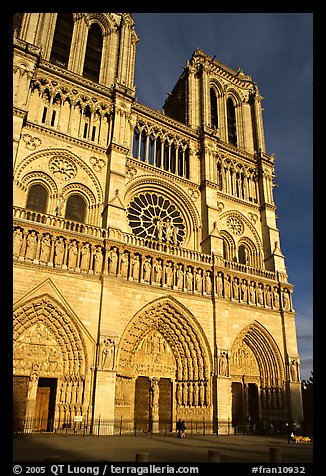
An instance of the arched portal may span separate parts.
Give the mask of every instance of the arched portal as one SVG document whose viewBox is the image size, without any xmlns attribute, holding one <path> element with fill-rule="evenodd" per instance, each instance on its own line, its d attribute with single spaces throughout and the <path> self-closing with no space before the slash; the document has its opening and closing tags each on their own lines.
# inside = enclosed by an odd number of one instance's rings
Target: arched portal
<svg viewBox="0 0 326 476">
<path fill-rule="evenodd" d="M 232 422 L 233 426 L 246 424 L 267 425 L 271 423 L 281 424 L 286 418 L 285 384 L 284 365 L 280 351 L 274 339 L 264 327 L 257 322 L 253 322 L 242 330 L 234 342 L 231 350 L 230 363 L 230 375 L 232 383 Z"/>
<path fill-rule="evenodd" d="M 71 423 L 75 415 L 84 415 L 87 407 L 84 403 L 87 362 L 87 353 L 81 330 L 75 319 L 51 296 L 45 294 L 26 302 L 15 309 L 13 326 L 14 340 L 14 394 L 16 418 L 16 422 L 26 430 L 52 430 L 54 420 L 59 428 Z"/>
<path fill-rule="evenodd" d="M 212 359 L 208 342 L 199 323 L 185 307 L 172 297 L 157 299 L 143 308 L 131 319 L 122 336 L 118 350 L 117 384 L 115 407 L 116 416 L 120 415 L 132 421 L 140 418 L 144 426 L 155 431 L 171 428 L 172 421 L 179 418 L 202 421 L 204 417 L 208 420 L 212 418 L 211 405 L 211 379 Z"/>
</svg>

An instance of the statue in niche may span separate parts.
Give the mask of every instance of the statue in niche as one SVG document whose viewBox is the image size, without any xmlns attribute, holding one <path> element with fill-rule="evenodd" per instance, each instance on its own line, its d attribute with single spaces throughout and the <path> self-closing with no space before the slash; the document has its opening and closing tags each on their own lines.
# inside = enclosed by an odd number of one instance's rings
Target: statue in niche
<svg viewBox="0 0 326 476">
<path fill-rule="evenodd" d="M 33 260 L 35 257 L 37 246 L 37 235 L 35 230 L 33 230 L 27 235 L 26 242 L 26 251 L 25 258 L 27 258 Z"/>
<path fill-rule="evenodd" d="M 253 304 L 255 303 L 255 284 L 252 280 L 249 286 L 249 302 Z"/>
<path fill-rule="evenodd" d="M 259 285 L 257 289 L 257 304 L 262 305 L 264 305 L 263 288 L 263 286 L 260 282 Z"/>
<path fill-rule="evenodd" d="M 162 273 L 162 269 L 161 260 L 157 259 L 154 267 L 156 276 L 155 281 L 158 285 L 159 284 L 161 283 Z"/>
<path fill-rule="evenodd" d="M 224 292 L 225 298 L 230 298 L 231 296 L 231 291 L 230 276 L 226 275 L 225 277 L 224 284 Z"/>
<path fill-rule="evenodd" d="M 177 288 L 182 290 L 183 286 L 184 273 L 182 269 L 182 264 L 178 265 L 178 268 L 176 272 L 177 278 Z"/>
<path fill-rule="evenodd" d="M 238 301 L 239 299 L 239 289 L 238 278 L 234 278 L 233 281 L 233 298 Z"/>
<path fill-rule="evenodd" d="M 283 294 L 283 306 L 285 310 L 289 310 L 290 308 L 290 300 L 289 293 L 287 289 L 284 289 Z"/>
<path fill-rule="evenodd" d="M 65 246 L 63 237 L 58 237 L 55 243 L 55 265 L 63 265 L 64 253 Z"/>
<path fill-rule="evenodd" d="M 115 350 L 115 345 L 114 341 L 109 338 L 105 338 L 107 339 L 104 339 L 102 345 L 101 364 L 101 368 L 105 368 L 111 370 L 112 370 L 114 366 Z"/>
<path fill-rule="evenodd" d="M 219 375 L 225 377 L 229 376 L 228 375 L 228 359 L 227 352 L 220 352 L 219 357 Z"/>
<path fill-rule="evenodd" d="M 240 289 L 240 295 L 241 301 L 246 303 L 248 298 L 248 294 L 247 283 L 245 279 L 244 278 L 241 282 Z"/>
<path fill-rule="evenodd" d="M 98 246 L 95 248 L 94 257 L 94 273 L 99 274 L 102 272 L 103 259 L 103 255 L 102 250 L 100 246 Z"/>
<path fill-rule="evenodd" d="M 151 268 L 150 258 L 146 258 L 144 262 L 143 268 L 144 272 L 144 278 L 143 276 L 144 281 L 149 282 L 150 282 Z"/>
<path fill-rule="evenodd" d="M 211 294 L 212 289 L 212 285 L 211 280 L 210 271 L 206 271 L 205 276 L 205 290 L 207 294 Z"/>
<path fill-rule="evenodd" d="M 223 277 L 221 272 L 219 272 L 217 278 L 217 294 L 219 297 L 223 297 Z"/>
<path fill-rule="evenodd" d="M 138 280 L 139 278 L 139 274 L 140 262 L 139 257 L 140 256 L 136 255 L 132 258 L 131 269 L 132 278 L 135 280 Z"/>
<path fill-rule="evenodd" d="M 81 250 L 81 262 L 80 266 L 81 270 L 86 271 L 90 270 L 89 269 L 90 259 L 90 247 L 89 243 L 84 243 Z"/>
<path fill-rule="evenodd" d="M 202 278 L 201 269 L 197 269 L 195 277 L 196 289 L 197 292 L 201 293 L 202 291 Z"/>
<path fill-rule="evenodd" d="M 124 252 L 122 255 L 121 259 L 120 268 L 120 273 L 122 277 L 127 278 L 128 274 L 129 256 L 128 252 Z"/>
<path fill-rule="evenodd" d="M 115 246 L 110 250 L 109 255 L 109 273 L 112 274 L 116 275 L 117 271 L 118 258 L 117 249 Z"/>
<path fill-rule="evenodd" d="M 272 307 L 272 293 L 271 288 L 268 284 L 266 292 L 266 304 L 268 307 Z"/>
<path fill-rule="evenodd" d="M 191 267 L 189 266 L 186 272 L 186 288 L 188 291 L 192 291 L 193 281 L 193 275 Z"/>
<path fill-rule="evenodd" d="M 172 287 L 173 283 L 173 270 L 171 264 L 171 262 L 168 262 L 165 268 L 165 274 L 166 284 L 168 287 Z"/>
<path fill-rule="evenodd" d="M 22 244 L 23 237 L 21 229 L 17 228 L 14 230 L 13 245 L 13 256 L 18 257 L 20 256 L 20 252 Z"/>
<path fill-rule="evenodd" d="M 279 288 L 275 287 L 273 289 L 273 305 L 275 308 L 279 308 L 279 296 L 278 289 Z"/>
<path fill-rule="evenodd" d="M 43 262 L 47 263 L 49 261 L 51 248 L 51 241 L 50 236 L 47 232 L 43 237 L 41 241 L 40 250 L 40 261 Z"/>
<path fill-rule="evenodd" d="M 68 266 L 69 268 L 74 269 L 77 267 L 77 261 L 78 249 L 76 240 L 72 240 L 69 245 L 68 250 Z"/>
<path fill-rule="evenodd" d="M 294 382 L 298 381 L 298 365 L 297 360 L 293 359 L 290 363 L 290 367 L 291 381 Z"/>
</svg>

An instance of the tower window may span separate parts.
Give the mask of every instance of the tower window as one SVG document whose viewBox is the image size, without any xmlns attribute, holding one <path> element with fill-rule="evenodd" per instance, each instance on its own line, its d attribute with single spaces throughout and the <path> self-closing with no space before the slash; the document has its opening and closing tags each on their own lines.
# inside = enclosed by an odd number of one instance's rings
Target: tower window
<svg viewBox="0 0 326 476">
<path fill-rule="evenodd" d="M 46 213 L 47 207 L 48 193 L 44 186 L 37 184 L 39 185 L 33 185 L 29 190 L 27 200 L 26 208 L 32 210 L 37 211 L 42 213 Z"/>
<path fill-rule="evenodd" d="M 51 54 L 50 61 L 56 64 L 61 67 L 66 68 L 68 67 L 68 63 L 71 43 L 74 23 L 72 13 L 58 13 L 53 41 Z"/>
<path fill-rule="evenodd" d="M 235 107 L 233 102 L 231 98 L 228 98 L 227 103 L 227 116 L 228 136 L 228 142 L 233 145 L 237 146 L 236 124 Z"/>
<path fill-rule="evenodd" d="M 218 115 L 217 102 L 217 98 L 215 92 L 213 88 L 210 88 L 210 96 L 211 116 L 211 127 L 213 128 L 217 128 L 218 126 Z"/>
<path fill-rule="evenodd" d="M 93 23 L 90 28 L 88 33 L 88 37 L 85 56 L 84 64 L 83 75 L 90 80 L 98 82 L 99 78 L 101 62 L 103 40 L 102 35 L 102 31 L 100 27 L 97 23 Z"/>
<path fill-rule="evenodd" d="M 86 208 L 86 204 L 84 200 L 80 195 L 74 194 L 69 197 L 67 201 L 66 209 L 65 218 L 83 223 L 85 222 Z"/>
<path fill-rule="evenodd" d="M 247 251 L 244 245 L 240 245 L 238 251 L 238 260 L 240 264 L 244 264 L 244 265 L 248 264 L 248 256 Z"/>
<path fill-rule="evenodd" d="M 43 123 L 45 123 L 47 114 L 47 107 L 44 107 L 41 121 Z"/>
</svg>

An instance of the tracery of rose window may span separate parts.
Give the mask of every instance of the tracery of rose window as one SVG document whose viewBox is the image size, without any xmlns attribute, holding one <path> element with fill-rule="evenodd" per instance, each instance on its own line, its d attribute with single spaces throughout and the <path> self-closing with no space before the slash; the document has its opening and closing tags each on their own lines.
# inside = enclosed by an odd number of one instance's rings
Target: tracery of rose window
<svg viewBox="0 0 326 476">
<path fill-rule="evenodd" d="M 140 194 L 133 198 L 128 207 L 127 212 L 127 218 L 134 234 L 141 237 L 157 240 L 170 244 L 179 245 L 183 243 L 185 235 L 185 226 L 181 214 L 175 205 L 168 199 L 160 195 L 153 193 L 148 192 Z"/>
</svg>

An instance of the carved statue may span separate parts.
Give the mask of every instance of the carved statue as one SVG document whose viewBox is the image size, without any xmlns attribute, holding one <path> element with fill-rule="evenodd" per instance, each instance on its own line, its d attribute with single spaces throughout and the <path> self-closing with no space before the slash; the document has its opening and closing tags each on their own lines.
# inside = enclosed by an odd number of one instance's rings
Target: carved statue
<svg viewBox="0 0 326 476">
<path fill-rule="evenodd" d="M 122 254 L 120 268 L 120 273 L 122 277 L 127 278 L 128 276 L 128 272 L 129 256 L 128 252 L 125 252 Z"/>
<path fill-rule="evenodd" d="M 49 260 L 51 248 L 51 241 L 50 236 L 47 232 L 43 237 L 41 242 L 40 253 L 40 261 L 45 262 L 47 263 Z"/>
<path fill-rule="evenodd" d="M 166 284 L 169 288 L 170 287 L 173 285 L 173 270 L 170 262 L 168 262 L 165 268 L 165 274 Z"/>
<path fill-rule="evenodd" d="M 68 250 L 69 251 L 68 256 L 68 267 L 72 269 L 74 269 L 77 267 L 77 263 L 78 249 L 76 240 L 72 240 L 69 245 Z"/>
<path fill-rule="evenodd" d="M 99 274 L 100 273 L 102 272 L 103 256 L 102 250 L 100 246 L 99 246 L 95 248 L 94 257 L 94 272 Z"/>
<path fill-rule="evenodd" d="M 13 256 L 18 257 L 20 256 L 20 252 L 23 238 L 21 230 L 18 228 L 17 227 L 14 231 L 13 244 Z"/>
<path fill-rule="evenodd" d="M 81 270 L 87 271 L 89 270 L 90 258 L 90 247 L 89 243 L 85 243 L 82 248 L 81 251 L 81 262 L 80 266 Z"/>
<path fill-rule="evenodd" d="M 36 231 L 32 230 L 27 236 L 26 241 L 26 252 L 25 257 L 33 260 L 35 257 L 37 246 L 37 238 Z"/>
<path fill-rule="evenodd" d="M 117 252 L 117 248 L 115 246 L 110 250 L 109 255 L 109 273 L 115 275 L 117 272 L 118 256 Z"/>
<path fill-rule="evenodd" d="M 180 264 L 176 272 L 177 278 L 177 287 L 178 289 L 182 289 L 183 287 L 183 283 L 184 273 L 182 269 L 182 265 Z"/>
<path fill-rule="evenodd" d="M 55 265 L 61 265 L 63 264 L 64 254 L 65 245 L 63 237 L 60 237 L 56 240 L 55 245 Z"/>
<path fill-rule="evenodd" d="M 114 362 L 115 346 L 114 341 L 109 338 L 103 340 L 102 348 L 101 365 L 102 368 L 106 368 L 112 370 L 114 366 Z"/>
<path fill-rule="evenodd" d="M 144 270 L 144 281 L 149 282 L 150 282 L 151 267 L 150 258 L 146 258 L 144 262 L 143 268 Z"/>
</svg>

